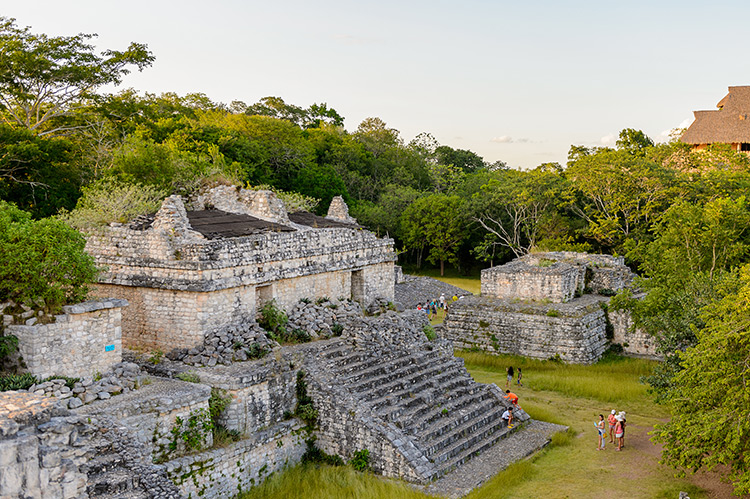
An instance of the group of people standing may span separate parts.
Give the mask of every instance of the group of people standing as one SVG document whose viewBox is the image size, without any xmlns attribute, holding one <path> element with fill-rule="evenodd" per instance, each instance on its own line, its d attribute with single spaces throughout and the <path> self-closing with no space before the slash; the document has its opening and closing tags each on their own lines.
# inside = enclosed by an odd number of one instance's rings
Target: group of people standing
<svg viewBox="0 0 750 499">
<path fill-rule="evenodd" d="M 426 313 L 429 318 L 432 314 L 437 314 L 439 310 L 443 310 L 447 311 L 448 301 L 443 293 L 438 299 L 432 300 L 428 302 L 422 303 L 421 302 L 417 304 L 417 310 Z M 451 301 L 457 301 L 458 297 L 454 295 Z"/>
<path fill-rule="evenodd" d="M 621 451 L 624 446 L 624 441 L 626 422 L 626 413 L 622 411 L 618 413 L 614 408 L 606 420 L 602 414 L 599 415 L 599 420 L 595 423 L 598 433 L 598 445 L 597 450 L 604 450 L 607 436 L 606 429 L 607 423 L 609 428 L 609 439 L 610 443 L 617 444 L 616 451 Z"/>
<path fill-rule="evenodd" d="M 521 381 L 522 379 L 522 370 L 519 366 L 515 372 L 513 366 L 509 366 L 507 369 L 507 375 L 506 388 L 513 383 L 515 373 L 517 372 L 517 386 L 523 386 Z"/>
</svg>

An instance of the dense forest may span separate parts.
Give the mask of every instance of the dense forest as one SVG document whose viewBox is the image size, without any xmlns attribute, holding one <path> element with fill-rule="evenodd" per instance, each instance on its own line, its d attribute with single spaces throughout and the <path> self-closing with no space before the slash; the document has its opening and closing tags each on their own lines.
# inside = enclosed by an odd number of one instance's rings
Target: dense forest
<svg viewBox="0 0 750 499">
<path fill-rule="evenodd" d="M 215 102 L 203 94 L 149 94 L 130 89 L 111 94 L 100 91 L 106 85 L 122 83 L 131 69 L 146 70 L 155 60 L 145 45 L 134 43 L 125 50 L 97 52 L 89 35 L 51 37 L 17 26 L 14 20 L 0 18 L 0 256 L 0 300 L 45 298 L 47 304 L 79 298 L 79 285 L 94 276 L 82 254 L 83 240 L 69 225 L 81 229 L 154 211 L 165 196 L 174 193 L 186 195 L 213 181 L 275 190 L 291 207 L 325 212 L 332 197 L 341 194 L 360 224 L 395 239 L 401 263 L 413 266 L 451 266 L 464 273 L 538 250 L 574 250 L 624 255 L 628 264 L 642 276 L 638 285 L 649 293 L 640 301 L 625 293 L 615 298 L 615 306 L 630 309 L 638 326 L 657 337 L 665 362 L 648 380 L 657 398 L 671 408 L 674 418 L 656 431 L 656 438 L 665 444 L 664 461 L 687 471 L 727 464 L 738 492 L 750 492 L 750 392 L 746 384 L 750 371 L 750 235 L 750 158 L 720 145 L 696 153 L 677 140 L 659 145 L 639 130 L 623 128 L 615 148 L 571 146 L 566 164 L 546 163 L 530 170 L 516 170 L 499 161 L 490 164 L 473 152 L 440 144 L 426 131 L 408 142 L 379 118 L 367 118 L 351 132 L 344 127 L 345 118 L 325 103 L 301 107 L 270 96 L 252 104 Z"/>
</svg>

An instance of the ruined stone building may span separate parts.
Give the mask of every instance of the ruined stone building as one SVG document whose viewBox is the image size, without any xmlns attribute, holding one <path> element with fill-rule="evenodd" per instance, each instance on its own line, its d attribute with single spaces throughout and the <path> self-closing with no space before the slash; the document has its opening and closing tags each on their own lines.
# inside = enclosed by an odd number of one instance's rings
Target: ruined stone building
<svg viewBox="0 0 750 499">
<path fill-rule="evenodd" d="M 711 144 L 729 144 L 734 151 L 750 153 L 750 86 L 729 86 L 727 95 L 718 102 L 716 110 L 694 111 L 695 120 L 681 138 L 681 142 L 689 144 L 695 149 L 704 149 Z"/>
<path fill-rule="evenodd" d="M 178 195 L 167 198 L 156 215 L 133 223 L 109 227 L 88 237 L 87 250 L 104 269 L 95 290 L 98 296 L 126 299 L 130 305 L 122 312 L 123 345 L 128 348 L 160 349 L 165 352 L 175 348 L 190 348 L 202 343 L 206 334 L 217 328 L 253 320 L 258 309 L 267 301 L 273 300 L 286 309 L 304 298 L 351 298 L 365 305 L 376 299 L 393 301 L 394 263 L 396 258 L 392 239 L 380 238 L 358 226 L 348 213 L 342 199 L 334 200 L 327 218 L 307 213 L 287 213 L 282 202 L 270 191 L 254 191 L 219 185 L 186 204 Z"/>
<path fill-rule="evenodd" d="M 631 285 L 635 276 L 625 264 L 622 257 L 570 252 L 531 253 L 503 265 L 483 270 L 481 277 L 481 296 L 466 297 L 451 306 L 444 327 L 445 335 L 458 348 L 476 348 L 497 353 L 511 353 L 540 359 L 559 358 L 567 362 L 590 363 L 598 360 L 610 342 L 621 344 L 626 353 L 648 357 L 655 356 L 653 340 L 644 333 L 634 330 L 629 315 L 623 312 L 608 310 L 607 304 L 615 293 Z"/>
<path fill-rule="evenodd" d="M 271 474 L 299 462 L 313 441 L 319 449 L 347 460 L 367 449 L 374 472 L 431 487 L 430 492 L 463 495 L 499 471 L 497 463 L 520 459 L 544 445 L 561 426 L 532 420 L 520 407 L 513 406 L 496 385 L 477 383 L 453 352 L 453 342 L 431 335 L 423 313 L 386 311 L 375 317 L 364 316 L 361 305 L 394 300 L 394 242 L 361 229 L 348 214 L 343 200 L 334 201 L 326 218 L 306 213 L 288 213 L 272 193 L 221 186 L 187 201 L 169 196 L 155 215 L 108 227 L 88 237 L 87 249 L 105 269 L 95 290 L 102 299 L 66 307 L 54 323 L 12 326 L 28 346 L 23 350 L 36 372 L 84 378 L 40 381 L 25 392 L 0 392 L 0 497 L 112 497 L 176 499 L 182 497 L 225 498 L 261 483 Z M 281 345 L 255 322 L 256 311 L 270 299 L 289 311 L 289 327 L 309 333 L 309 343 Z M 223 447 L 214 447 L 212 429 L 207 424 L 214 394 L 227 402 L 216 422 L 237 438 Z M 586 272 L 560 264 L 557 294 L 567 298 Z M 478 328 L 467 309 L 463 323 L 470 334 Z M 499 416 L 510 409 L 517 424 L 510 428 Z M 507 320 L 498 316 L 487 319 L 500 331 Z M 628 277 L 613 270 L 607 282 Z M 549 285 L 529 283 L 529 288 L 541 292 Z M 164 356 L 137 352 L 155 349 L 168 353 Z M 461 473 L 474 463 L 481 472 Z M 302 414 L 302 400 L 315 407 Z M 610 286 L 599 277 L 586 281 Z M 458 307 L 450 317 L 461 318 Z"/>
</svg>

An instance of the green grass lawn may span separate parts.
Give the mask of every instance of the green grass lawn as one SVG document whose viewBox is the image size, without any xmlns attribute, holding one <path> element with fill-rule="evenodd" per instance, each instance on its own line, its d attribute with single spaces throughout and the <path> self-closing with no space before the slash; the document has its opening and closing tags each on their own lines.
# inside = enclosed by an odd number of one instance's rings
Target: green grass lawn
<svg viewBox="0 0 750 499">
<path fill-rule="evenodd" d="M 523 369 L 523 387 L 513 386 L 513 391 L 520 396 L 520 404 L 533 418 L 569 426 L 569 431 L 555 436 L 551 445 L 530 458 L 516 463 L 470 494 L 468 499 L 511 498 L 654 498 L 675 499 L 681 490 L 689 493 L 692 499 L 705 499 L 711 496 L 684 478 L 675 478 L 672 470 L 658 464 L 659 449 L 650 443 L 648 433 L 654 425 L 668 416 L 662 408 L 653 403 L 639 377 L 649 372 L 654 363 L 643 360 L 614 357 L 589 366 L 569 365 L 548 361 L 539 361 L 513 356 L 498 356 L 472 352 L 458 352 L 465 360 L 467 368 L 477 381 L 485 383 L 493 382 L 505 388 L 505 367 L 512 365 Z M 269 498 L 424 498 L 429 497 L 402 483 L 355 472 L 349 468 L 298 466 L 272 477 L 262 485 L 243 495 L 242 499 Z M 600 413 L 606 415 L 612 409 L 627 411 L 626 448 L 621 452 L 616 452 L 610 443 L 604 452 L 596 451 L 597 435 L 594 423 Z"/>
<path fill-rule="evenodd" d="M 408 274 L 426 276 L 431 277 L 452 285 L 459 287 L 477 295 L 480 294 L 480 276 L 478 272 L 468 276 L 460 275 L 455 269 L 445 269 L 445 276 L 441 277 L 439 269 L 423 269 L 419 270 L 413 269 L 404 269 L 404 272 Z"/>
</svg>

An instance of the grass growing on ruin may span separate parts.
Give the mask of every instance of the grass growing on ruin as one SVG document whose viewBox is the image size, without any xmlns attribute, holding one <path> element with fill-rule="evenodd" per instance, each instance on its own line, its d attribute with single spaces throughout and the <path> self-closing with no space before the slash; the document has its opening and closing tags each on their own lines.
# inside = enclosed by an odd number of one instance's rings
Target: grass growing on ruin
<svg viewBox="0 0 750 499">
<path fill-rule="evenodd" d="M 273 475 L 260 486 L 238 496 L 238 499 L 288 499 L 295 498 L 340 499 L 348 498 L 355 499 L 365 498 L 378 499 L 424 499 L 428 497 L 408 485 L 394 481 L 386 480 L 368 473 L 360 473 L 347 466 L 336 467 L 309 465 L 297 466 L 286 470 L 282 473 Z"/>
</svg>

